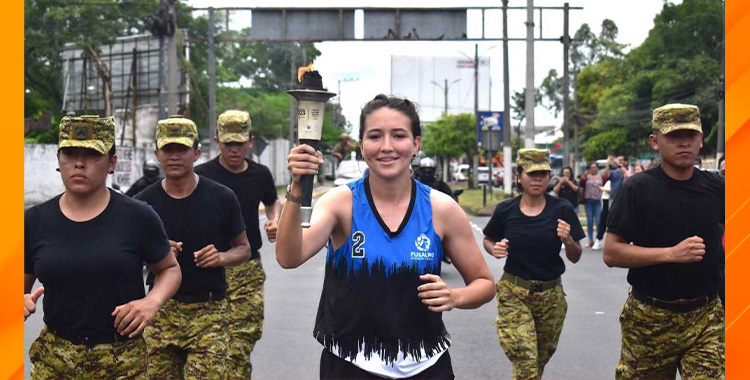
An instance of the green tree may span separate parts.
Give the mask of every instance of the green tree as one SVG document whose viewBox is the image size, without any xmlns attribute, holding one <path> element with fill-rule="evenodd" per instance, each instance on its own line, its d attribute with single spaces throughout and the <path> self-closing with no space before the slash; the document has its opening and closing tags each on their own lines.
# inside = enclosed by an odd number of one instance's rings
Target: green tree
<svg viewBox="0 0 750 380">
<path fill-rule="evenodd" d="M 465 154 L 470 158 L 477 154 L 476 134 L 475 129 L 476 123 L 474 115 L 467 113 L 453 115 L 444 115 L 433 123 L 426 126 L 423 136 L 421 149 L 429 155 L 439 155 L 445 157 L 453 157 L 458 158 Z"/>
<path fill-rule="evenodd" d="M 654 20 L 654 26 L 645 41 L 622 58 L 607 58 L 596 64 L 585 68 L 578 78 L 580 112 L 588 116 L 590 123 L 584 130 L 584 137 L 588 139 L 599 133 L 620 129 L 624 129 L 628 138 L 616 149 L 635 150 L 633 154 L 640 153 L 649 149 L 645 141 L 651 129 L 650 123 L 652 109 L 668 103 L 687 103 L 697 105 L 701 110 L 701 116 L 706 142 L 715 140 L 718 113 L 716 93 L 720 69 L 723 4 L 718 0 L 685 0 L 681 5 L 666 3 Z M 715 144 L 704 144 L 703 154 L 715 151 Z"/>
<path fill-rule="evenodd" d="M 292 59 L 294 54 L 295 67 L 302 66 L 301 53 L 304 49 L 309 60 L 313 60 L 321 54 L 312 43 L 294 44 L 290 43 L 238 42 L 232 40 L 250 37 L 250 28 L 239 31 L 227 31 L 225 26 L 223 12 L 217 12 L 214 19 L 217 86 L 216 92 L 217 96 L 216 107 L 218 113 L 224 110 L 233 108 L 246 110 L 251 113 L 254 129 L 259 136 L 270 139 L 287 137 L 289 121 L 289 101 L 293 98 L 284 92 L 290 88 Z M 208 132 L 208 43 L 208 16 L 194 17 L 188 12 L 178 10 L 185 6 L 178 5 L 177 27 L 188 29 L 191 40 L 191 48 L 190 60 L 183 60 L 183 64 L 189 73 L 191 82 L 191 101 L 189 114 L 204 134 Z M 323 145 L 328 144 L 327 139 L 334 135 L 337 139 L 343 129 L 333 128 L 332 120 L 330 124 L 324 122 L 324 132 Z M 236 83 L 242 78 L 251 80 L 252 84 L 250 88 L 236 88 Z M 346 125 L 346 120 L 339 114 L 336 121 L 341 125 Z M 332 107 L 326 111 L 326 120 L 334 112 Z"/>
<path fill-rule="evenodd" d="M 459 158 L 465 155 L 470 158 L 476 157 L 478 151 L 476 141 L 476 119 L 474 115 L 467 113 L 454 115 L 446 114 L 434 122 L 426 126 L 422 138 L 422 143 L 421 148 L 426 154 L 440 156 L 443 160 L 447 161 L 450 157 Z M 470 187 L 473 187 L 473 181 L 470 181 Z"/>
<path fill-rule="evenodd" d="M 91 58 L 98 56 L 97 46 L 113 42 L 119 36 L 145 33 L 149 31 L 158 6 L 158 0 L 131 0 L 126 2 L 114 0 L 25 0 L 25 117 L 38 117 L 45 111 L 52 111 L 53 126 L 61 119 L 63 88 L 61 51 L 66 43 L 74 43 L 82 47 Z M 236 108 L 248 110 L 252 115 L 254 128 L 259 135 L 268 138 L 286 137 L 289 123 L 289 97 L 284 91 L 290 88 L 292 57 L 290 44 L 230 42 L 231 37 L 248 37 L 249 29 L 238 31 L 225 31 L 223 12 L 217 11 L 215 19 L 217 72 L 217 113 L 227 109 Z M 176 2 L 176 23 L 178 28 L 187 29 L 190 40 L 190 57 L 180 56 L 182 67 L 189 73 L 191 102 L 185 114 L 196 122 L 203 137 L 208 135 L 208 16 L 193 17 L 192 12 L 184 2 Z M 295 66 L 301 66 L 302 49 L 310 61 L 321 55 L 311 42 L 295 46 Z M 57 132 L 51 130 L 30 137 L 28 141 L 57 142 Z M 239 90 L 234 86 L 241 77 L 252 80 L 252 88 Z M 324 136 L 339 135 L 342 129 L 329 124 L 324 127 Z M 342 126 L 348 125 L 342 115 L 337 115 L 337 123 Z M 107 68 L 103 67 L 102 78 L 106 82 Z M 334 107 L 326 113 L 332 116 Z M 181 45 L 188 42 L 178 40 Z"/>
<path fill-rule="evenodd" d="M 97 47 L 101 44 L 111 43 L 119 36 L 145 32 L 150 27 L 150 16 L 157 8 L 158 0 L 134 0 L 125 2 L 114 0 L 24 0 L 24 71 L 25 99 L 26 105 L 24 111 L 26 117 L 40 116 L 43 111 L 51 111 L 58 119 L 61 112 L 63 97 L 62 62 L 61 51 L 66 43 L 74 43 L 82 48 L 89 57 L 98 55 Z"/>
<path fill-rule="evenodd" d="M 594 161 L 598 159 L 605 158 L 610 154 L 616 152 L 618 148 L 627 143 L 627 131 L 623 129 L 617 129 L 600 133 L 587 140 L 583 147 L 582 154 L 584 159 L 590 162 Z"/>
</svg>

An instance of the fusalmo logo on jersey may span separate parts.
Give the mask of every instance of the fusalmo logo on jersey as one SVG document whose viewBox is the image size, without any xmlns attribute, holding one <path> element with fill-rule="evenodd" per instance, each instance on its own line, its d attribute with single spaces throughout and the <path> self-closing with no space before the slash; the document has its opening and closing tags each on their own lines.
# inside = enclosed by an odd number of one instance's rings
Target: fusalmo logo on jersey
<svg viewBox="0 0 750 380">
<path fill-rule="evenodd" d="M 432 260 L 435 256 L 435 252 L 427 252 L 431 246 L 431 242 L 429 238 L 424 234 L 419 235 L 415 241 L 415 245 L 419 252 L 410 252 L 411 260 Z"/>
</svg>

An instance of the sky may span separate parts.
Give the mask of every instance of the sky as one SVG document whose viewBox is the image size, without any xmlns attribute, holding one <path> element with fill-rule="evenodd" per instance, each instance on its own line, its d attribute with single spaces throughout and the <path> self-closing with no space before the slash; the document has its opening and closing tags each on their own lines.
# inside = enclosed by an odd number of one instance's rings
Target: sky
<svg viewBox="0 0 750 380">
<path fill-rule="evenodd" d="M 434 42 L 399 41 L 322 42 L 315 45 L 322 53 L 313 64 L 323 77 L 325 87 L 334 92 L 338 91 L 338 80 L 352 80 L 341 84 L 340 100 L 345 118 L 351 122 L 354 136 L 358 134 L 358 120 L 361 107 L 379 93 L 389 93 L 391 89 L 391 55 L 404 55 L 454 57 L 468 56 L 473 58 L 475 42 L 438 41 Z M 569 0 L 570 6 L 584 9 L 570 11 L 570 35 L 574 34 L 583 23 L 588 23 L 594 33 L 599 33 L 602 21 L 607 18 L 613 20 L 619 29 L 618 41 L 634 48 L 644 41 L 653 25 L 653 20 L 663 7 L 664 0 Z M 376 3 L 370 1 L 320 0 L 313 2 L 286 0 L 191 0 L 185 2 L 194 7 L 365 7 L 369 6 L 402 8 L 407 7 L 434 7 L 435 1 L 413 0 L 381 0 Z M 478 43 L 480 57 L 490 57 L 491 111 L 503 111 L 502 41 L 483 41 Z M 535 42 L 534 55 L 534 83 L 538 87 L 551 68 L 562 75 L 563 47 L 560 42 Z M 526 42 L 509 42 L 510 92 L 519 91 L 526 87 Z M 539 35 L 540 24 L 544 38 L 557 38 L 563 35 L 563 10 L 546 10 L 539 21 L 539 13 L 535 11 L 535 36 Z M 526 38 L 526 10 L 509 10 L 508 17 L 509 38 Z M 485 12 L 485 35 L 501 37 L 502 29 L 501 10 Z M 539 105 L 535 109 L 535 126 L 559 126 L 563 121 Z M 441 6 L 470 7 L 501 7 L 501 1 L 465 1 L 445 0 L 440 2 Z M 469 37 L 481 37 L 481 12 L 469 11 L 467 25 Z M 250 26 L 249 12 L 236 12 L 231 16 L 230 29 L 238 29 Z M 564 0 L 535 0 L 533 6 L 563 6 Z M 509 0 L 509 7 L 526 7 L 527 0 Z M 670 0 L 672 4 L 682 0 Z"/>
</svg>

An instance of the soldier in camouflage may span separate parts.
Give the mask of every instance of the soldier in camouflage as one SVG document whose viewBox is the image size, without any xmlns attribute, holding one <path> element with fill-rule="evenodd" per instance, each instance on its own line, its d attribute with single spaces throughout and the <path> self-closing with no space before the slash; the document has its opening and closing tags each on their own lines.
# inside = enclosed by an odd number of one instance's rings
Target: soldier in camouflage
<svg viewBox="0 0 750 380">
<path fill-rule="evenodd" d="M 251 130 L 251 118 L 246 111 L 229 110 L 218 116 L 216 143 L 221 153 L 217 158 L 196 167 L 196 173 L 216 181 L 232 189 L 239 200 L 252 250 L 251 259 L 235 267 L 227 268 L 227 281 L 229 286 L 227 293 L 229 311 L 226 315 L 229 336 L 228 359 L 229 365 L 227 375 L 229 379 L 250 379 L 252 374 L 251 353 L 257 341 L 261 338 L 263 325 L 264 309 L 263 285 L 266 277 L 262 264 L 259 250 L 262 244 L 259 226 L 258 205 L 263 202 L 267 219 L 263 226 L 270 242 L 275 242 L 278 216 L 281 207 L 277 198 L 274 180 L 268 168 L 250 159 L 250 154 L 254 141 Z"/>
<path fill-rule="evenodd" d="M 567 258 L 575 264 L 580 258 L 582 250 L 579 241 L 585 235 L 570 202 L 545 194 L 550 178 L 550 154 L 548 150 L 532 149 L 520 149 L 517 158 L 517 176 L 522 195 L 498 204 L 484 231 L 484 247 L 487 252 L 498 259 L 506 259 L 503 276 L 496 283 L 498 316 L 496 324 L 500 344 L 513 366 L 513 379 L 540 379 L 546 365 L 556 350 L 567 310 L 567 303 L 560 278 L 566 267 L 560 255 L 560 246 L 564 244 Z"/>
<path fill-rule="evenodd" d="M 617 379 L 675 379 L 678 369 L 682 379 L 724 379 L 724 317 L 721 303 L 716 293 L 719 281 L 723 281 L 723 274 L 716 269 L 724 255 L 721 239 L 724 221 L 724 178 L 694 168 L 693 164 L 702 146 L 703 137 L 699 108 L 693 105 L 671 104 L 653 110 L 652 131 L 649 140 L 651 147 L 660 154 L 662 164 L 632 177 L 621 187 L 609 216 L 604 251 L 604 261 L 609 266 L 629 268 L 627 279 L 632 288 L 620 316 L 622 336 L 621 356 L 615 374 Z"/>
<path fill-rule="evenodd" d="M 176 291 L 180 283 L 180 272 L 177 262 L 170 252 L 169 242 L 158 217 L 149 207 L 106 188 L 106 176 L 115 168 L 114 121 L 112 117 L 83 116 L 63 118 L 60 127 L 58 157 L 59 170 L 66 192 L 26 211 L 25 219 L 24 319 L 36 311 L 36 303 L 44 292 L 45 327 L 29 349 L 32 379 L 84 378 L 89 379 L 146 378 L 147 356 L 146 342 L 141 334 L 160 308 Z M 142 270 L 144 260 L 155 275 L 157 283 L 148 295 L 144 295 Z M 30 293 L 37 278 L 44 285 Z"/>
<path fill-rule="evenodd" d="M 157 147 L 155 154 L 165 174 L 165 178 L 142 191 L 136 197 L 152 206 L 163 222 L 174 254 L 181 266 L 183 279 L 180 289 L 162 309 L 145 333 L 149 353 L 148 374 L 153 379 L 224 379 L 227 375 L 227 369 L 235 367 L 226 360 L 229 343 L 227 315 L 232 312 L 227 305 L 227 285 L 224 268 L 242 264 L 250 257 L 250 244 L 247 239 L 238 200 L 231 190 L 207 178 L 194 173 L 193 165 L 200 155 L 197 139 L 197 128 L 191 120 L 176 116 L 158 122 L 156 135 Z"/>
</svg>

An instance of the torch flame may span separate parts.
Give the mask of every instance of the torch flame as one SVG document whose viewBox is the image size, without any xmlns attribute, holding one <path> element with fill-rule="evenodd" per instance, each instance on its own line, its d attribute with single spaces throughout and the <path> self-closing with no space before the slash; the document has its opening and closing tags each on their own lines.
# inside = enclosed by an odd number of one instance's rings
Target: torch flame
<svg viewBox="0 0 750 380">
<path fill-rule="evenodd" d="M 306 66 L 303 66 L 298 68 L 298 81 L 301 82 L 302 82 L 302 78 L 305 73 L 313 70 L 313 65 L 314 64 L 310 63 Z"/>
</svg>

